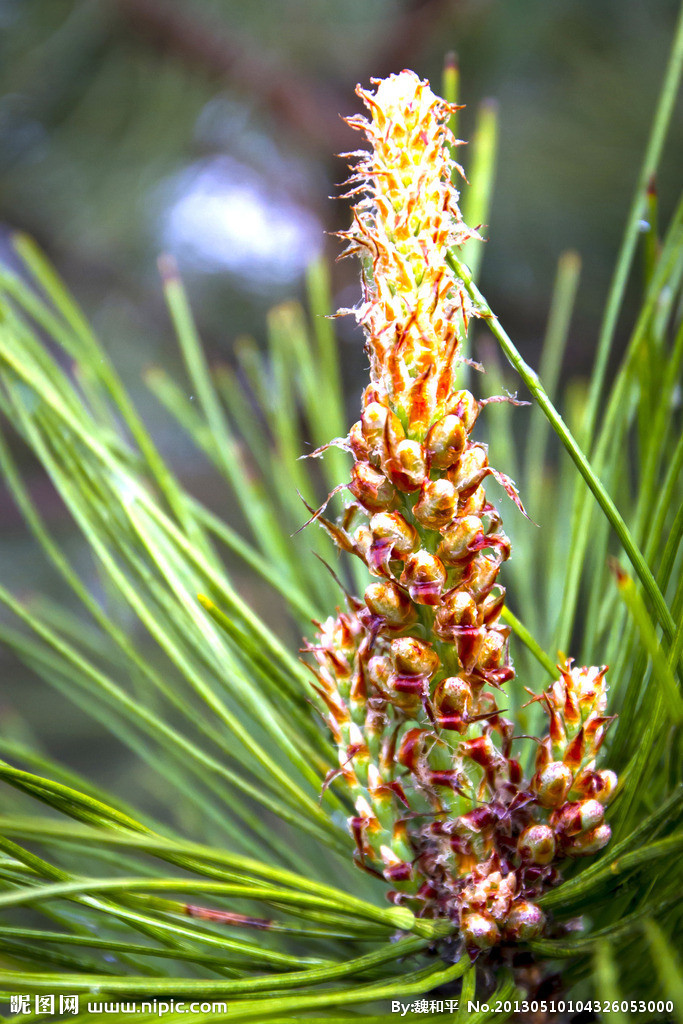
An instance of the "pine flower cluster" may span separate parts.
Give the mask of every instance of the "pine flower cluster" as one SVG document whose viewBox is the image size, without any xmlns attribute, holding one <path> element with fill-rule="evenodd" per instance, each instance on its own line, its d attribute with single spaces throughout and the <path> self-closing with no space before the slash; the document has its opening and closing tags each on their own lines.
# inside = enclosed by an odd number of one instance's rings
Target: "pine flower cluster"
<svg viewBox="0 0 683 1024">
<path fill-rule="evenodd" d="M 527 780 L 514 753 L 514 725 L 498 711 L 498 693 L 515 676 L 509 654 L 509 630 L 500 620 L 506 594 L 497 577 L 511 550 L 498 512 L 485 493 L 486 477 L 494 476 L 519 506 L 514 483 L 489 465 L 487 447 L 471 436 L 483 404 L 457 385 L 456 374 L 469 319 L 478 315 L 445 256 L 478 234 L 463 223 L 454 182 L 456 141 L 447 125 L 453 109 L 410 71 L 376 83 L 375 93 L 358 90 L 371 115 L 348 120 L 369 139 L 371 150 L 355 153 L 349 195 L 357 198 L 346 252 L 361 255 L 363 296 L 353 313 L 365 332 L 371 380 L 363 396 L 362 414 L 344 442 L 355 458 L 349 489 L 353 498 L 339 524 L 318 517 L 339 546 L 363 560 L 373 578 L 361 600 L 349 598 L 348 609 L 320 624 L 316 641 L 309 646 L 319 694 L 340 756 L 337 771 L 356 809 L 349 821 L 359 866 L 387 880 L 392 901 L 408 905 L 418 916 L 451 919 L 471 953 L 540 935 L 546 923 L 536 899 L 558 880 L 561 859 L 600 850 L 611 837 L 603 812 L 617 785 L 614 773 L 596 768 L 596 757 L 607 730 L 605 668 L 575 668 L 570 660 L 559 667 L 560 678 L 539 698 L 549 717 L 549 734 L 538 741 L 535 774 Z"/>
</svg>

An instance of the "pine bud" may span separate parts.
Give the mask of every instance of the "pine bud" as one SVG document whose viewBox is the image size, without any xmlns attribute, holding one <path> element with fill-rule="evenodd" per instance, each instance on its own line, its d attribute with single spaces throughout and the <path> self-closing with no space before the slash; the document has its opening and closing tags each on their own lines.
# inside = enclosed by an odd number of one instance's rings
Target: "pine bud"
<svg viewBox="0 0 683 1024">
<path fill-rule="evenodd" d="M 454 393 L 449 403 L 449 413 L 457 416 L 462 423 L 467 434 L 471 433 L 479 413 L 480 407 L 478 402 L 470 392 L 465 390 L 461 390 Z"/>
<path fill-rule="evenodd" d="M 485 541 L 482 519 L 473 515 L 459 517 L 445 533 L 437 552 L 442 561 L 448 565 L 454 565 L 470 556 L 470 554 L 480 549 Z"/>
<path fill-rule="evenodd" d="M 573 837 L 566 842 L 563 847 L 566 854 L 570 856 L 580 856 L 593 854 L 604 848 L 610 840 L 611 836 L 611 830 L 609 824 L 603 823 L 591 831 L 579 834 Z"/>
<path fill-rule="evenodd" d="M 437 722 L 441 728 L 462 732 L 466 728 L 472 705 L 472 690 L 465 677 L 457 676 L 442 679 L 436 686 L 433 697 L 433 703 Z"/>
<path fill-rule="evenodd" d="M 420 497 L 414 508 L 414 514 L 416 518 L 424 527 L 434 530 L 438 530 L 448 525 L 453 520 L 457 510 L 458 498 L 458 491 L 450 481 L 444 478 L 433 480 L 425 480 L 422 486 Z"/>
<path fill-rule="evenodd" d="M 371 557 L 373 541 L 372 533 L 367 524 L 362 523 L 355 530 L 352 537 L 353 548 L 367 564 L 371 561 Z M 378 567 L 373 564 L 374 569 Z"/>
<path fill-rule="evenodd" d="M 485 489 L 481 484 L 476 489 L 467 496 L 463 495 L 460 496 L 459 510 L 460 516 L 471 515 L 481 516 L 489 508 Z"/>
<path fill-rule="evenodd" d="M 518 941 L 526 942 L 539 935 L 543 930 L 545 922 L 545 916 L 542 910 L 535 904 L 526 900 L 516 900 L 506 920 L 505 931 L 507 936 Z"/>
<path fill-rule="evenodd" d="M 488 470 L 488 457 L 486 449 L 483 445 L 478 444 L 470 447 L 462 456 L 457 464 L 449 470 L 449 478 L 462 497 L 466 497 L 476 489 L 487 474 Z"/>
<path fill-rule="evenodd" d="M 448 594 L 437 611 L 434 621 L 434 633 L 441 639 L 455 644 L 458 657 L 465 672 L 472 672 L 485 632 L 479 623 L 479 610 L 471 594 L 464 590 L 455 590 Z"/>
<path fill-rule="evenodd" d="M 363 462 L 370 461 L 371 455 L 370 449 L 366 440 L 363 434 L 362 425 L 362 421 L 359 420 L 354 423 L 350 429 L 348 436 L 349 445 L 356 460 Z"/>
<path fill-rule="evenodd" d="M 482 674 L 487 675 L 505 670 L 507 663 L 508 639 L 507 633 L 501 629 L 492 629 L 487 631 L 478 650 L 476 661 L 477 667 Z"/>
<path fill-rule="evenodd" d="M 518 840 L 518 850 L 521 856 L 535 864 L 546 865 L 552 861 L 555 855 L 555 835 L 553 829 L 543 824 L 532 824 L 523 831 Z"/>
<path fill-rule="evenodd" d="M 416 619 L 416 613 L 407 595 L 395 584 L 391 582 L 379 582 L 368 585 L 364 596 L 366 605 L 372 614 L 385 620 L 386 625 L 389 629 L 396 630 L 404 629 Z"/>
<path fill-rule="evenodd" d="M 610 770 L 603 770 L 596 773 L 601 785 L 595 792 L 595 798 L 600 801 L 603 805 L 607 805 L 615 795 L 618 783 L 618 779 L 616 773 Z"/>
<path fill-rule="evenodd" d="M 480 552 L 473 560 L 467 578 L 468 587 L 476 599 L 480 601 L 486 597 L 494 585 L 496 581 L 500 567 L 498 560 Z"/>
<path fill-rule="evenodd" d="M 385 655 L 374 655 L 368 660 L 367 667 L 367 672 L 370 681 L 377 690 L 381 692 L 387 689 L 389 679 L 393 670 L 391 659 Z"/>
<path fill-rule="evenodd" d="M 464 449 L 467 439 L 467 434 L 461 420 L 455 414 L 449 414 L 434 424 L 428 432 L 425 443 L 425 447 L 428 463 L 431 468 L 443 470 L 451 467 L 458 459 Z"/>
<path fill-rule="evenodd" d="M 605 813 L 603 804 L 599 801 L 594 799 L 589 799 L 581 803 L 580 820 L 582 831 L 592 830 L 603 823 Z"/>
<path fill-rule="evenodd" d="M 412 600 L 417 604 L 428 605 L 439 605 L 440 597 L 446 578 L 446 571 L 441 561 L 435 556 L 421 548 L 407 557 L 400 582 L 407 586 Z"/>
<path fill-rule="evenodd" d="M 375 456 L 379 456 L 384 450 L 384 441 L 385 427 L 389 413 L 387 407 L 376 401 L 368 404 L 363 411 L 361 421 L 362 434 L 368 448 Z"/>
<path fill-rule="evenodd" d="M 351 481 L 349 489 L 362 505 L 371 512 L 375 512 L 389 508 L 394 498 L 395 492 L 390 482 L 383 473 L 366 462 L 356 462 L 352 468 Z"/>
<path fill-rule="evenodd" d="M 417 441 L 405 439 L 401 441 L 395 448 L 392 456 L 387 465 L 389 474 L 396 487 L 403 492 L 412 492 L 420 489 L 427 475 L 427 468 L 421 445 Z"/>
<path fill-rule="evenodd" d="M 494 920 L 488 914 L 473 911 L 463 913 L 460 924 L 461 930 L 466 946 L 482 949 L 488 949 L 498 944 L 501 938 L 499 929 Z"/>
<path fill-rule="evenodd" d="M 439 635 L 444 639 L 454 639 L 458 629 L 470 627 L 479 625 L 479 611 L 474 597 L 466 590 L 453 590 L 446 595 L 436 617 Z"/>
<path fill-rule="evenodd" d="M 378 550 L 384 546 L 388 551 L 388 558 L 403 560 L 416 549 L 419 544 L 419 537 L 415 528 L 407 523 L 405 519 L 399 512 L 382 512 L 374 515 L 370 521 L 370 528 L 372 535 L 373 549 Z"/>
<path fill-rule="evenodd" d="M 561 762 L 551 762 L 538 772 L 532 781 L 532 786 L 536 793 L 539 801 L 545 808 L 557 807 L 564 802 L 572 784 L 573 775 L 570 769 Z"/>
<path fill-rule="evenodd" d="M 400 675 L 431 676 L 439 665 L 439 658 L 437 653 L 427 644 L 412 637 L 402 637 L 391 641 L 391 652 L 396 672 Z"/>
</svg>

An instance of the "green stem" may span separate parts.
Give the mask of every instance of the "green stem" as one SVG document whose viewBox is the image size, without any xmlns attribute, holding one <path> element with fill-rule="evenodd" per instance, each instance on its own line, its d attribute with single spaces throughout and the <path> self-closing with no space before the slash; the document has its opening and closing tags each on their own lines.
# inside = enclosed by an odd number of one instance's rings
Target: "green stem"
<svg viewBox="0 0 683 1024">
<path fill-rule="evenodd" d="M 525 361 L 472 280 L 469 270 L 450 253 L 446 258 L 452 268 L 462 280 L 467 292 L 487 319 L 490 329 L 499 342 L 507 359 L 519 374 L 562 442 L 613 528 L 619 539 L 654 608 L 657 618 L 668 640 L 672 640 L 675 633 L 675 623 L 664 598 L 641 552 L 637 546 L 624 520 L 604 486 L 595 473 L 586 457 L 548 396 L 537 374 Z"/>
</svg>

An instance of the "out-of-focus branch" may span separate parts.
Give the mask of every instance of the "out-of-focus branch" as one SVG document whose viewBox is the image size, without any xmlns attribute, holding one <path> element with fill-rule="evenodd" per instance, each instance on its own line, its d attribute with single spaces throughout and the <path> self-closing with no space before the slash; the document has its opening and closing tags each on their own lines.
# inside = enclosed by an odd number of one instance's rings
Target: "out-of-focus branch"
<svg viewBox="0 0 683 1024">
<path fill-rule="evenodd" d="M 161 51 L 171 52 L 189 66 L 211 75 L 258 98 L 265 107 L 283 121 L 310 145 L 325 152 L 340 151 L 356 145 L 356 138 L 340 118 L 339 112 L 349 110 L 349 96 L 337 91 L 330 84 L 312 80 L 278 62 L 271 53 L 265 54 L 255 42 L 220 25 L 201 20 L 164 0 L 112 0 L 115 9 L 127 28 Z M 369 74 L 380 77 L 396 72 L 413 63 L 415 56 L 429 41 L 444 13 L 459 0 L 410 0 L 400 16 L 396 17 L 373 58 Z"/>
<path fill-rule="evenodd" d="M 327 86 L 305 79 L 299 74 L 278 64 L 271 54 L 266 55 L 255 43 L 221 26 L 201 21 L 162 0 L 113 0 L 114 6 L 123 22 L 128 29 L 146 38 L 149 43 L 161 51 L 170 52 L 188 65 L 218 78 L 255 96 L 273 113 L 285 122 L 308 144 L 325 150 L 349 148 L 353 141 L 353 134 L 339 117 L 339 111 L 349 106 Z"/>
</svg>

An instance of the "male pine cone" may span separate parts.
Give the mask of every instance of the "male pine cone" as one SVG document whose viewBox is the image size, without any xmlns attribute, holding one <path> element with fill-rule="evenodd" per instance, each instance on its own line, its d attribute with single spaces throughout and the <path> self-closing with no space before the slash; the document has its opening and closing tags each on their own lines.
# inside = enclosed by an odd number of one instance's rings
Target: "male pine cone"
<svg viewBox="0 0 683 1024">
<path fill-rule="evenodd" d="M 604 669 L 562 667 L 560 678 L 541 699 L 550 717 L 550 734 L 539 743 L 535 774 L 527 781 L 513 752 L 514 724 L 499 714 L 495 693 L 515 676 L 508 652 L 509 630 L 500 620 L 506 594 L 497 577 L 511 550 L 498 513 L 485 492 L 486 477 L 493 474 L 519 506 L 513 482 L 489 466 L 486 446 L 471 437 L 482 403 L 457 385 L 457 369 L 470 318 L 480 315 L 445 257 L 478 234 L 463 223 L 453 178 L 460 169 L 451 156 L 458 142 L 447 127 L 453 108 L 408 70 L 377 83 L 374 94 L 357 89 L 371 115 L 348 120 L 369 139 L 371 150 L 357 152 L 348 195 L 357 197 L 346 252 L 361 255 L 363 300 L 352 312 L 365 331 L 371 382 L 364 392 L 362 414 L 344 442 L 355 458 L 349 488 L 353 498 L 339 525 L 318 517 L 339 546 L 362 559 L 374 578 L 361 600 L 349 599 L 348 609 L 320 625 L 316 643 L 307 647 L 314 659 L 315 683 L 340 755 L 337 771 L 356 808 L 349 822 L 359 866 L 387 880 L 392 901 L 409 905 L 417 916 L 451 919 L 471 953 L 506 942 L 533 939 L 546 925 L 536 899 L 559 879 L 556 863 L 563 857 L 597 851 L 610 839 L 603 811 L 617 784 L 612 772 L 596 770 L 595 758 L 606 731 Z"/>
</svg>

